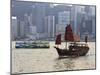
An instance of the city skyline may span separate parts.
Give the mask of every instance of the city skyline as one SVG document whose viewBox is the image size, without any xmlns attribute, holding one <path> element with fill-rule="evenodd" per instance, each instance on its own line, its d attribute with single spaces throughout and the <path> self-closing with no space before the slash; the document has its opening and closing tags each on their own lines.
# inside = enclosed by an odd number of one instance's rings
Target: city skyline
<svg viewBox="0 0 100 75">
<path fill-rule="evenodd" d="M 73 31 L 75 34 L 79 34 L 81 38 L 85 36 L 84 35 L 88 34 L 90 38 L 95 40 L 95 29 L 96 23 L 95 18 L 96 20 L 95 11 L 95 6 L 75 5 L 60 4 L 54 3 L 43 3 L 33 2 L 17 1 L 12 1 L 12 17 L 16 17 L 17 18 L 12 18 L 12 40 L 30 39 L 33 40 L 41 39 L 50 40 L 54 40 L 56 35 L 56 34 L 60 33 L 64 34 L 65 28 L 68 24 L 71 24 Z"/>
</svg>

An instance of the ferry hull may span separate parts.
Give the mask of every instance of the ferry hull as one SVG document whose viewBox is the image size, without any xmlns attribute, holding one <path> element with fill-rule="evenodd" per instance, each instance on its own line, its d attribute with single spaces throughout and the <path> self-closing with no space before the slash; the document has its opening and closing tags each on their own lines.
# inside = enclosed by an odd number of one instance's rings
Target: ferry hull
<svg viewBox="0 0 100 75">
<path fill-rule="evenodd" d="M 62 49 L 55 47 L 53 48 L 56 48 L 57 51 L 59 56 L 73 56 L 71 57 L 76 56 L 74 57 L 79 56 L 84 56 L 88 53 L 89 49 L 89 47 L 82 47 L 72 48 L 66 49 Z"/>
</svg>

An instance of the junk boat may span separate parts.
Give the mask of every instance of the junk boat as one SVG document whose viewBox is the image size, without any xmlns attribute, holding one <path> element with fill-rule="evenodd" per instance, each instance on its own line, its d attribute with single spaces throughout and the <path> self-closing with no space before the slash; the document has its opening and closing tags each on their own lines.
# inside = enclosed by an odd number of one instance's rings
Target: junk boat
<svg viewBox="0 0 100 75">
<path fill-rule="evenodd" d="M 65 39 L 66 44 L 64 49 L 60 48 L 59 49 L 59 45 L 61 45 L 61 34 L 59 34 L 57 35 L 55 43 L 56 45 L 58 45 L 53 47 L 57 50 L 59 56 L 72 56 L 70 57 L 76 56 L 74 57 L 78 56 L 76 57 L 80 56 L 84 56 L 88 53 L 89 49 L 89 47 L 87 43 L 87 38 L 89 37 L 85 36 L 85 42 L 83 43 L 78 42 L 80 41 L 80 37 L 76 35 L 75 36 L 72 30 L 70 23 L 68 26 L 67 24 L 67 27 L 65 29 L 65 33 L 64 38 L 65 36 L 64 41 Z M 67 42 L 71 42 L 69 46 L 68 47 L 67 49 Z"/>
</svg>

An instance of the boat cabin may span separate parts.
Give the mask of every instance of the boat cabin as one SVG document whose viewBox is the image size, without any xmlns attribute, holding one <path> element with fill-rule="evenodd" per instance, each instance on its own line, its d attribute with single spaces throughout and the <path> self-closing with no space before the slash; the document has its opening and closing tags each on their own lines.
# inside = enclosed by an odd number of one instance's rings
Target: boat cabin
<svg viewBox="0 0 100 75">
<path fill-rule="evenodd" d="M 80 46 L 87 47 L 89 45 L 85 43 L 77 43 L 73 42 L 75 43 L 70 43 L 70 46 Z"/>
</svg>

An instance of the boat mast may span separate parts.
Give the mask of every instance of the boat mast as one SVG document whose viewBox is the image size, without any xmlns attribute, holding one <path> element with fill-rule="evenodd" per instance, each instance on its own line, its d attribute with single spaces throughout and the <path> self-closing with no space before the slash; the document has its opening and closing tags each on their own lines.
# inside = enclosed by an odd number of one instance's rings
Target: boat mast
<svg viewBox="0 0 100 75">
<path fill-rule="evenodd" d="M 70 20 L 70 21 L 68 25 L 71 25 L 71 7 L 70 9 L 70 14 L 69 12 Z M 68 41 L 66 39 L 66 44 L 65 48 L 67 49 L 67 43 Z"/>
<path fill-rule="evenodd" d="M 66 43 L 65 47 L 67 50 L 67 33 L 66 32 L 67 28 L 65 28 L 65 41 Z"/>
</svg>

